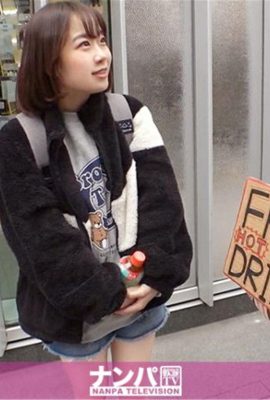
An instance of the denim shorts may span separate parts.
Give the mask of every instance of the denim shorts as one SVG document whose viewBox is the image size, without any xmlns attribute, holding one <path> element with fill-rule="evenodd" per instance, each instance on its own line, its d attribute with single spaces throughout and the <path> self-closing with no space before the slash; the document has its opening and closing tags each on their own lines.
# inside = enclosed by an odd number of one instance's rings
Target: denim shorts
<svg viewBox="0 0 270 400">
<path fill-rule="evenodd" d="M 143 311 L 139 317 L 134 322 L 127 326 L 118 329 L 108 334 L 104 337 L 95 341 L 83 344 L 72 344 L 56 341 L 49 343 L 43 343 L 43 347 L 51 353 L 58 356 L 63 357 L 74 358 L 83 360 L 96 355 L 103 350 L 110 346 L 113 340 L 134 341 L 142 339 L 144 337 L 156 332 L 163 327 L 166 323 L 170 313 L 169 309 L 163 304 L 162 305 Z"/>
</svg>

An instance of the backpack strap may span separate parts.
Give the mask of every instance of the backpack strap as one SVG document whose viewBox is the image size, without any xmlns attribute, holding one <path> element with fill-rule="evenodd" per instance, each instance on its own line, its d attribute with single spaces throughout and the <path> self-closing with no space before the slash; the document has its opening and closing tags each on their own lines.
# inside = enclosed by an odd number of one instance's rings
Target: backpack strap
<svg viewBox="0 0 270 400">
<path fill-rule="evenodd" d="M 36 163 L 39 169 L 43 169 L 49 166 L 49 156 L 47 146 L 47 137 L 44 125 L 42 121 L 39 117 L 30 117 L 23 113 L 20 113 L 15 116 L 19 121 L 25 132 L 35 157 Z M 132 118 L 132 114 L 128 102 L 124 96 L 120 94 L 110 93 L 105 93 L 114 119 L 118 124 L 121 130 L 124 134 L 128 144 L 132 141 L 134 132 Z"/>
<path fill-rule="evenodd" d="M 35 157 L 36 163 L 39 169 L 41 169 L 49 165 L 49 156 L 47 146 L 47 137 L 45 127 L 42 121 L 39 117 L 30 117 L 23 113 L 16 114 L 16 116 L 24 130 L 25 133 L 28 139 L 34 155 Z"/>
<path fill-rule="evenodd" d="M 129 145 L 133 138 L 134 131 L 133 124 L 133 119 L 131 111 L 128 103 L 124 95 L 116 93 L 105 93 L 114 119 L 118 124 L 121 130 L 124 134 Z"/>
</svg>

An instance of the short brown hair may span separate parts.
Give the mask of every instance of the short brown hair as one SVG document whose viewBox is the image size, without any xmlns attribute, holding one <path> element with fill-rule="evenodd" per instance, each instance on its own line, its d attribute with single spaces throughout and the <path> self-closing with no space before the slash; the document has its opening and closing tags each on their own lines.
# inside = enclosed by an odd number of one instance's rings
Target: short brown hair
<svg viewBox="0 0 270 400">
<path fill-rule="evenodd" d="M 106 36 L 107 34 L 106 25 L 100 13 L 91 7 L 78 2 L 68 1 L 62 1 L 48 4 L 34 14 L 24 30 L 23 47 L 21 63 L 18 73 L 17 84 L 17 108 L 25 113 L 38 114 L 47 109 L 60 98 L 62 94 L 60 89 L 59 80 L 57 76 L 61 51 L 66 42 L 68 34 L 71 16 L 75 14 L 79 17 L 82 22 L 88 36 L 92 38 L 97 37 L 101 32 Z"/>
</svg>

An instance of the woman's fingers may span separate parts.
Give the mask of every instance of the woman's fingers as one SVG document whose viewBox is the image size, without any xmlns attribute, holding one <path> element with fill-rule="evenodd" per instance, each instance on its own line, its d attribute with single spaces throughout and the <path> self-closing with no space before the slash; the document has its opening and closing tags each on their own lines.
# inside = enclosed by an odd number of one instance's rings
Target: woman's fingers
<svg viewBox="0 0 270 400">
<path fill-rule="evenodd" d="M 158 292 L 158 291 L 145 284 L 140 284 L 142 285 L 137 285 L 133 287 L 127 288 L 127 296 L 132 299 L 137 298 L 142 298 L 148 296 L 148 295 L 153 297 L 154 298 Z"/>
<path fill-rule="evenodd" d="M 116 311 L 115 314 L 120 315 L 126 315 L 135 313 L 140 311 L 143 310 L 148 303 L 153 297 L 152 293 L 149 293 L 149 294 L 141 298 L 137 298 L 135 301 L 133 300 L 132 304 L 126 307 Z"/>
<path fill-rule="evenodd" d="M 145 307 L 138 301 L 134 302 L 136 303 L 131 304 L 131 305 L 119 310 L 115 311 L 114 314 L 119 315 L 124 315 L 133 314 L 142 310 Z"/>
<path fill-rule="evenodd" d="M 269 312 L 268 308 L 260 301 L 257 299 L 253 297 L 253 300 L 256 307 L 264 316 L 265 318 L 269 320 L 270 319 Z"/>
<path fill-rule="evenodd" d="M 125 308 L 131 304 L 134 303 L 134 300 L 127 297 L 126 297 L 120 308 L 121 309 Z"/>
<path fill-rule="evenodd" d="M 135 313 L 144 309 L 147 304 L 156 296 L 157 292 L 158 291 L 145 284 L 140 284 L 142 285 L 137 285 L 133 287 L 127 288 L 127 296 L 120 309 L 114 312 L 114 314 L 121 315 L 126 315 Z"/>
</svg>

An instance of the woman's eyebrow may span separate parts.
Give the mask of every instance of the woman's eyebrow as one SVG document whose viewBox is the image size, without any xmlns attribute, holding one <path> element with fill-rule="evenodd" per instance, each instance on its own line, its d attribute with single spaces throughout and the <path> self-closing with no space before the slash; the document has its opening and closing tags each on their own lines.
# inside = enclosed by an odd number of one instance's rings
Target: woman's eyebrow
<svg viewBox="0 0 270 400">
<path fill-rule="evenodd" d="M 89 37 L 86 33 L 82 33 L 80 34 L 79 34 L 74 37 L 73 36 L 72 42 L 74 42 L 78 39 L 83 38 L 88 38 Z"/>
</svg>

